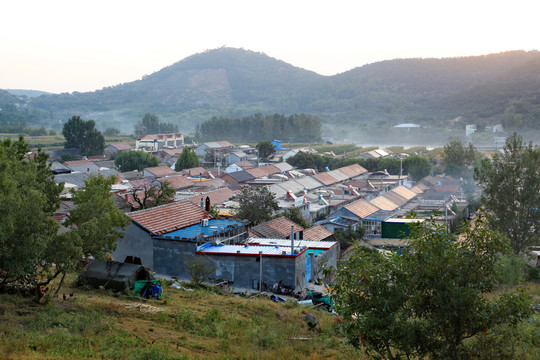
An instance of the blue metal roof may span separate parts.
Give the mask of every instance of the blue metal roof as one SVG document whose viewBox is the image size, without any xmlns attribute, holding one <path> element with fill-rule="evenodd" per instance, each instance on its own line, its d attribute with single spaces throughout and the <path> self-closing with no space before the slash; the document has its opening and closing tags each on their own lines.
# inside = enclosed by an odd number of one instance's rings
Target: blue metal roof
<svg viewBox="0 0 540 360">
<path fill-rule="evenodd" d="M 201 226 L 200 223 L 167 233 L 162 235 L 161 238 L 172 239 L 177 239 L 190 240 L 194 239 L 201 234 L 203 234 L 203 238 L 216 235 L 224 232 L 228 230 L 232 227 L 237 227 L 242 226 L 247 224 L 241 221 L 222 219 L 209 219 L 208 226 Z"/>
</svg>

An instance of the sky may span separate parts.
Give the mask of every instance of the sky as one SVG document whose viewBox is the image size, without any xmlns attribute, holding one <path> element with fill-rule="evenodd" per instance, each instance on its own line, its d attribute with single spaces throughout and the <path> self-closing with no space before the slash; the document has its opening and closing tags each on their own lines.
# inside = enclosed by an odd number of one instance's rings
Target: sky
<svg viewBox="0 0 540 360">
<path fill-rule="evenodd" d="M 29 89 L 55 92 L 92 91 L 141 78 L 196 53 L 225 46 L 261 52 L 290 64 L 325 75 L 334 75 L 369 63 L 400 58 L 436 58 L 481 55 L 513 50 L 540 50 L 540 38 L 538 34 L 538 5 L 537 1 L 461 0 L 448 1 L 432 0 L 408 0 L 294 1 L 178 0 L 174 1 L 102 0 L 85 1 L 35 0 L 4 1 L 0 8 L 0 89 Z"/>
</svg>

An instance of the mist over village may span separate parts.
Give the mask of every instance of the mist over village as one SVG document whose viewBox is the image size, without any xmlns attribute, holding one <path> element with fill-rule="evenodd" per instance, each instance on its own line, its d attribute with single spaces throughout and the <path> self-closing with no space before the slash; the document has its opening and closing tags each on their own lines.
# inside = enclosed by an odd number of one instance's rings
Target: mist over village
<svg viewBox="0 0 540 360">
<path fill-rule="evenodd" d="M 487 8 L 492 20 L 483 20 L 484 39 L 468 21 L 453 31 L 448 26 L 459 13 L 450 8 L 446 13 L 415 0 L 409 7 L 394 1 L 386 10 L 381 5 L 294 3 L 285 14 L 274 6 L 212 2 L 206 6 L 166 2 L 158 5 L 118 2 L 104 15 L 101 1 L 85 8 L 55 0 L 50 8 L 34 2 L 27 26 L 19 27 L 19 14 L 0 26 L 7 56 L 0 63 L 0 257 L 0 359 L 539 359 L 540 353 L 540 51 L 528 40 L 529 12 L 505 34 L 497 25 L 513 8 L 471 6 L 467 19 Z M 388 27 L 367 36 L 378 18 Z M 90 33 L 90 19 L 101 19 L 102 27 Z M 7 12 L 21 14 L 21 4 L 11 4 Z M 375 14 L 362 23 L 353 14 Z M 77 27 L 71 15 L 85 13 Z M 267 14 L 258 24 L 253 17 L 260 12 Z M 410 14 L 408 23 L 393 13 Z M 205 13 L 207 28 L 197 27 Z M 413 34 L 425 34 L 422 42 Z"/>
</svg>

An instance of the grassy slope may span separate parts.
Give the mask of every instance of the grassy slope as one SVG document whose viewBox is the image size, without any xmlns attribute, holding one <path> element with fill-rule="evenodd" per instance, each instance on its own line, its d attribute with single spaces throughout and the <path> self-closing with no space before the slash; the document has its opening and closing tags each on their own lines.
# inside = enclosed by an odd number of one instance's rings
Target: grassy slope
<svg viewBox="0 0 540 360">
<path fill-rule="evenodd" d="M 96 290 L 83 290 L 64 287 L 60 292 L 69 296 L 65 302 L 60 296 L 52 299 L 48 305 L 38 305 L 27 299 L 11 295 L 0 295 L 0 359 L 60 359 L 96 358 L 119 359 L 182 359 L 215 358 L 276 359 L 280 358 L 297 359 L 347 358 L 362 359 L 363 354 L 351 348 L 338 333 L 334 318 L 324 311 L 301 308 L 292 303 L 278 304 L 264 298 L 249 299 L 229 294 L 218 294 L 205 290 L 186 291 L 166 288 L 166 300 L 145 302 L 135 298 L 124 296 L 114 296 L 110 293 Z M 301 317 L 308 312 L 314 313 L 320 321 L 322 331 L 319 335 L 309 331 Z M 314 339 L 305 341 L 289 338 L 309 337 Z"/>
</svg>

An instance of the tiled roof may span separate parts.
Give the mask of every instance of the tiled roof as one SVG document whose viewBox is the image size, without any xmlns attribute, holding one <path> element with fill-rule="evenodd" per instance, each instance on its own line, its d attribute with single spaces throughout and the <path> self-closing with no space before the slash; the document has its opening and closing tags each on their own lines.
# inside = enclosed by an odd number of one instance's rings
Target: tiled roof
<svg viewBox="0 0 540 360">
<path fill-rule="evenodd" d="M 182 189 L 189 188 L 194 186 L 194 182 L 186 177 L 187 176 L 178 175 L 176 176 L 172 176 L 164 177 L 159 179 L 160 182 L 166 182 L 170 184 L 172 188 L 177 189 Z"/>
<path fill-rule="evenodd" d="M 390 191 L 381 195 L 382 196 L 391 201 L 399 206 L 401 206 L 405 204 L 408 200 L 402 196 L 393 191 Z"/>
<path fill-rule="evenodd" d="M 207 172 L 204 168 L 200 167 L 194 167 L 196 168 L 191 168 L 182 170 L 182 173 L 186 174 L 189 176 L 198 176 L 203 175 Z"/>
<path fill-rule="evenodd" d="M 350 178 L 352 178 L 363 174 L 368 172 L 367 170 L 358 164 L 353 164 L 348 166 L 337 169 L 339 170 L 344 174 Z"/>
<path fill-rule="evenodd" d="M 281 170 L 275 166 L 273 165 L 268 165 L 260 167 L 246 170 L 247 172 L 256 178 L 259 178 L 274 174 L 277 174 L 281 172 Z"/>
<path fill-rule="evenodd" d="M 128 143 L 115 143 L 110 145 L 110 146 L 114 147 L 119 150 L 130 150 L 134 148 Z"/>
<path fill-rule="evenodd" d="M 266 223 L 262 223 L 255 226 L 250 229 L 250 234 L 254 234 L 252 235 L 256 237 L 267 238 L 283 238 L 284 236 L 280 233 L 267 225 Z"/>
<path fill-rule="evenodd" d="M 361 199 L 346 205 L 345 204 L 345 208 L 350 211 L 357 216 L 361 218 L 364 218 L 378 211 L 380 209 L 367 201 L 362 199 Z"/>
<path fill-rule="evenodd" d="M 227 174 L 226 176 L 229 176 L 236 180 L 238 182 L 242 182 L 252 180 L 255 178 L 253 175 L 244 170 L 240 171 L 238 171 Z"/>
<path fill-rule="evenodd" d="M 205 201 L 207 196 L 209 197 L 211 205 L 217 204 L 221 204 L 225 202 L 230 200 L 236 194 L 232 190 L 227 187 L 208 192 L 193 196 L 187 199 L 195 204 L 200 205 L 201 197 Z"/>
<path fill-rule="evenodd" d="M 77 161 L 68 161 L 63 163 L 64 165 L 69 167 L 72 166 L 89 165 L 93 165 L 95 164 L 91 161 L 87 160 L 79 160 Z"/>
<path fill-rule="evenodd" d="M 167 166 L 159 166 L 157 167 L 145 168 L 144 170 L 145 172 L 149 172 L 155 176 L 157 177 L 162 176 L 177 174 L 177 172 L 176 172 L 169 167 Z"/>
<path fill-rule="evenodd" d="M 181 154 L 183 150 L 183 148 L 177 148 L 175 149 L 167 149 L 159 150 L 162 152 L 172 157 L 175 157 Z"/>
<path fill-rule="evenodd" d="M 340 182 L 343 181 L 347 180 L 350 178 L 347 176 L 338 169 L 339 170 L 333 170 L 328 172 L 329 175 L 333 177 Z"/>
<path fill-rule="evenodd" d="M 304 240 L 319 241 L 323 240 L 329 237 L 333 236 L 333 233 L 321 225 L 316 225 L 314 226 L 309 228 L 305 230 L 304 229 L 303 238 Z"/>
<path fill-rule="evenodd" d="M 289 164 L 285 162 L 282 162 L 273 164 L 275 166 L 279 169 L 281 170 L 281 172 L 289 171 L 294 169 L 294 167 Z"/>
<path fill-rule="evenodd" d="M 394 192 L 398 194 L 408 200 L 410 200 L 416 197 L 416 193 L 405 187 L 405 186 L 402 185 L 392 189 L 392 192 Z"/>
<path fill-rule="evenodd" d="M 379 209 L 387 211 L 391 211 L 397 209 L 399 206 L 390 200 L 382 196 L 379 196 L 369 201 L 371 202 L 370 203 L 378 207 Z"/>
<path fill-rule="evenodd" d="M 247 161 L 239 161 L 241 162 L 236 162 L 235 164 L 244 170 L 251 169 L 257 166 L 252 163 L 253 162 Z"/>
<path fill-rule="evenodd" d="M 296 233 L 305 229 L 287 218 L 285 217 L 281 217 L 276 219 L 275 219 L 268 222 L 266 224 L 270 227 L 278 232 L 284 236 L 289 236 L 291 233 L 291 226 L 294 226 L 294 232 Z"/>
<path fill-rule="evenodd" d="M 220 145 L 222 147 L 233 147 L 234 145 L 228 141 L 217 141 L 216 143 Z"/>
<path fill-rule="evenodd" d="M 183 201 L 134 212 L 127 214 L 133 221 L 150 232 L 155 235 L 159 235 L 177 230 L 198 223 L 204 218 L 213 218 L 208 214 L 199 206 L 189 201 Z"/>
<path fill-rule="evenodd" d="M 334 184 L 338 182 L 338 180 L 327 173 L 323 172 L 322 172 L 312 176 L 326 186 Z"/>
</svg>

